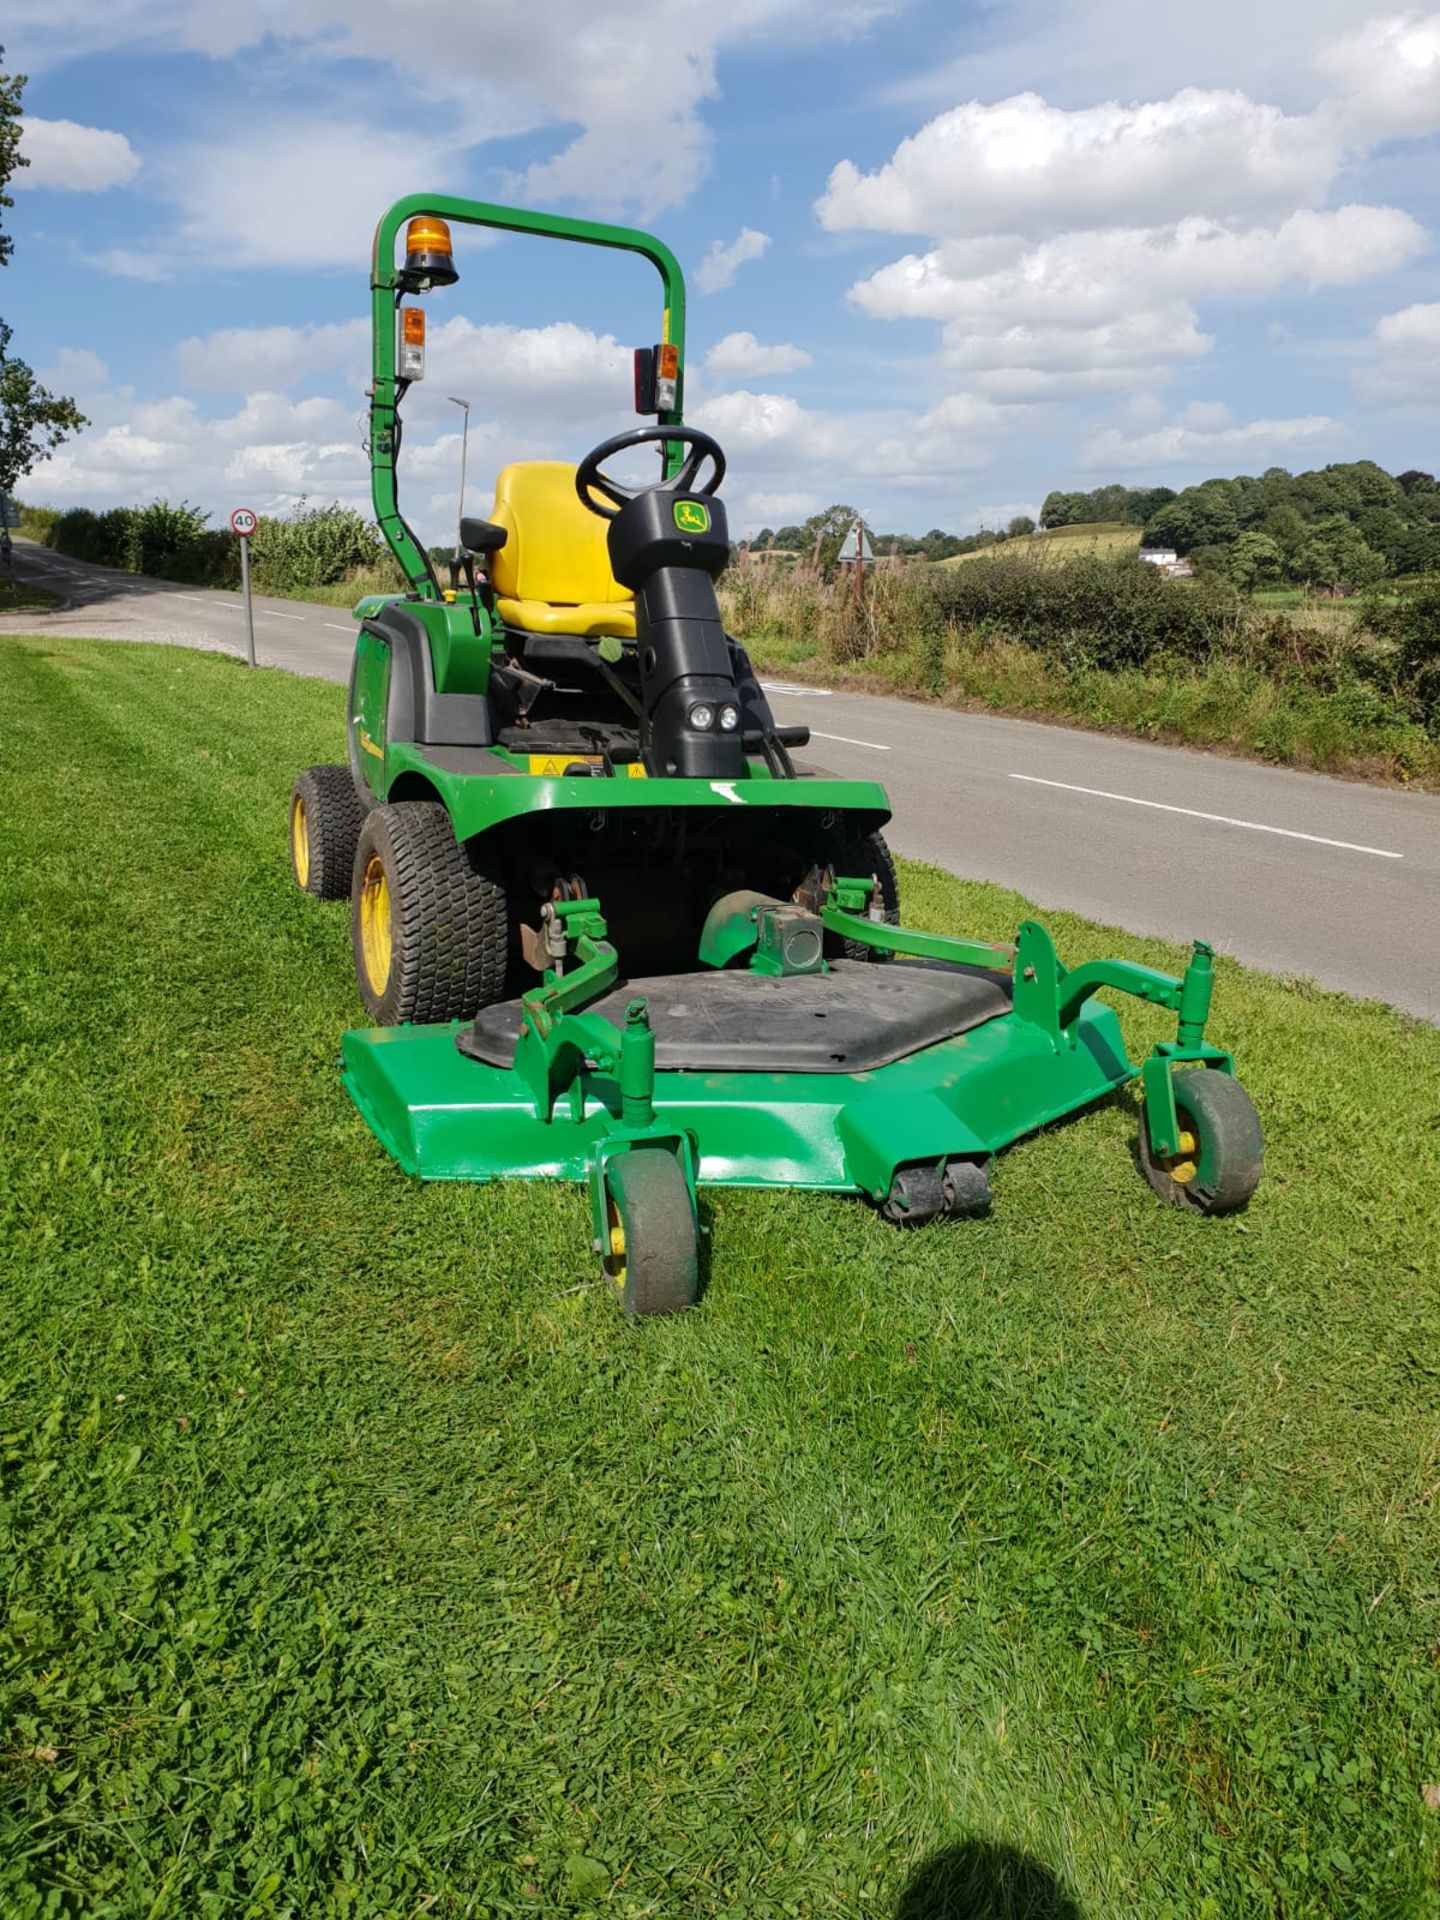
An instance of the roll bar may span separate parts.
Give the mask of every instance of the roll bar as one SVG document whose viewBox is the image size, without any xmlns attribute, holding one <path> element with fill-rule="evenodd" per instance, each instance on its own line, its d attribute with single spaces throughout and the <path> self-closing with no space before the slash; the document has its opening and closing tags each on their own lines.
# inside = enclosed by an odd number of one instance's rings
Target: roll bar
<svg viewBox="0 0 1440 1920">
<path fill-rule="evenodd" d="M 683 424 L 685 297 L 683 276 L 676 257 L 664 243 L 641 230 L 442 195 L 418 194 L 399 199 L 383 216 L 376 229 L 372 258 L 372 375 L 369 446 L 374 508 L 379 527 L 413 589 L 423 599 L 438 600 L 444 597 L 428 555 L 400 513 L 396 465 L 400 439 L 398 405 L 405 389 L 396 372 L 396 312 L 402 292 L 402 271 L 395 263 L 396 241 L 404 224 L 417 215 L 430 214 L 446 221 L 634 252 L 651 261 L 662 278 L 665 302 L 661 339 L 680 350 L 675 407 L 658 415 L 661 425 Z M 679 448 L 667 449 L 667 478 L 682 456 Z"/>
</svg>

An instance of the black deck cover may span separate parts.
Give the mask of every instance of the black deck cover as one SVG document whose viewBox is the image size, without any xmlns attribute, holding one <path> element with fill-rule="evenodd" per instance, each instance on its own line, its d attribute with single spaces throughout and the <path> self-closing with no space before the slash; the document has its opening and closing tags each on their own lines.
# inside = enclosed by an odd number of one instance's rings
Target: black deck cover
<svg viewBox="0 0 1440 1920">
<path fill-rule="evenodd" d="M 659 1071 L 852 1073 L 877 1068 L 979 1025 L 1011 1009 L 1009 976 L 936 962 L 897 960 L 885 964 L 835 960 L 826 974 L 769 977 L 746 971 L 710 971 L 629 980 L 587 1008 L 622 1026 L 628 1002 L 641 995 L 648 1000 Z M 461 1052 L 492 1066 L 510 1067 L 520 1024 L 520 1001 L 510 1000 L 487 1008 L 456 1039 Z"/>
</svg>

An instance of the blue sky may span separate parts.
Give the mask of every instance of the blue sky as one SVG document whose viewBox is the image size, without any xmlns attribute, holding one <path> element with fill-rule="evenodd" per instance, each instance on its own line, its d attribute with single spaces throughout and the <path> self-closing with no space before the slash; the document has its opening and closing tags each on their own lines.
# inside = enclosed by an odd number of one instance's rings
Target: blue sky
<svg viewBox="0 0 1440 1920">
<path fill-rule="evenodd" d="M 94 425 L 28 482 L 27 498 L 101 506 L 160 496 L 277 511 L 300 497 L 367 501 L 362 438 L 369 232 L 389 199 L 426 188 L 637 221 L 669 240 L 690 277 L 689 413 L 727 446 L 732 525 L 751 531 L 844 498 L 883 528 L 967 530 L 1035 508 L 1052 486 L 1165 482 L 1362 457 L 1434 469 L 1440 284 L 1432 232 L 1440 215 L 1440 14 L 1337 0 L 1212 0 L 1202 9 L 1149 1 L 736 0 L 709 10 L 671 0 L 284 0 L 6 0 L 6 67 L 29 73 L 25 151 L 0 302 L 21 353 L 79 399 Z M 446 394 L 472 399 L 471 510 L 502 459 L 569 456 L 630 424 L 628 347 L 657 338 L 658 284 L 640 261 L 511 239 L 461 248 L 461 284 L 430 299 L 429 377 L 409 398 L 404 500 L 429 537 L 443 539 L 455 516 L 459 419 Z"/>
</svg>

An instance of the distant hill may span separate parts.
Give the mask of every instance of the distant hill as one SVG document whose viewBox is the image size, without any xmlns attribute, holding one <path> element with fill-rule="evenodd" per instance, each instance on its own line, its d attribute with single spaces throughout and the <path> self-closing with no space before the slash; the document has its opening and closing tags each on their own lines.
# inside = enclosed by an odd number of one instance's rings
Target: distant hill
<svg viewBox="0 0 1440 1920">
<path fill-rule="evenodd" d="M 1077 558 L 1097 555 L 1107 557 L 1138 553 L 1141 542 L 1141 527 L 1116 521 L 1097 521 L 1046 529 L 1027 536 L 1020 536 L 944 560 L 940 564 L 951 569 L 982 558 L 1017 557 L 1043 565 L 1062 565 Z"/>
<path fill-rule="evenodd" d="M 1041 525 L 1051 533 L 1073 534 L 1102 522 L 1121 521 L 1144 530 L 1144 544 L 1173 548 L 1200 568 L 1223 571 L 1243 587 L 1288 583 L 1325 587 L 1364 587 L 1384 578 L 1440 571 L 1440 485 L 1431 474 L 1414 468 L 1393 476 L 1371 461 L 1355 461 L 1295 474 L 1275 466 L 1259 474 L 1210 479 L 1176 493 L 1169 488 L 1110 485 L 1087 492 L 1052 492 L 1041 505 Z"/>
</svg>

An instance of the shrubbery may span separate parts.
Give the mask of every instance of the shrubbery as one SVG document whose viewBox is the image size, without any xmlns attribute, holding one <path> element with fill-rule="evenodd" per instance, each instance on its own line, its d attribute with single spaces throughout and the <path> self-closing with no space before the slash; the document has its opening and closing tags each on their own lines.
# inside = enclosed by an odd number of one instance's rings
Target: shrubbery
<svg viewBox="0 0 1440 1920">
<path fill-rule="evenodd" d="M 1392 648 L 1395 678 L 1410 700 L 1417 717 L 1440 737 L 1440 576 L 1432 575 L 1406 586 L 1397 597 L 1372 596 L 1361 615 L 1364 629 Z"/>
<path fill-rule="evenodd" d="M 1373 597 L 1361 624 L 1306 624 L 1255 606 L 1221 578 L 1172 580 L 1133 558 L 1086 557 L 1055 568 L 1005 550 L 951 569 L 914 564 L 875 568 L 857 600 L 848 576 L 828 585 L 809 570 L 741 563 L 721 585 L 727 619 L 738 634 L 771 640 L 798 658 L 815 653 L 839 667 L 870 664 L 895 686 L 942 696 L 964 673 L 963 663 L 1008 649 L 1038 656 L 1047 673 L 1092 681 L 1097 674 L 1232 671 L 1326 700 L 1346 720 L 1365 727 L 1422 727 L 1440 739 L 1440 578 L 1426 579 L 1396 598 Z"/>
<path fill-rule="evenodd" d="M 233 588 L 241 582 L 238 543 L 228 530 L 209 527 L 207 514 L 190 504 L 160 501 L 136 508 L 115 508 L 99 514 L 88 509 L 24 509 L 26 531 L 54 550 L 80 560 L 189 584 Z M 382 565 L 385 552 L 376 530 L 363 515 L 338 503 L 314 507 L 302 503 L 287 517 L 261 516 L 251 547 L 253 583 L 258 591 L 278 593 L 332 585 Z"/>
<path fill-rule="evenodd" d="M 1213 581 L 1170 582 L 1155 568 L 1128 558 L 1083 557 L 1058 568 L 1003 554 L 935 574 L 930 589 L 942 618 L 950 625 L 985 635 L 995 632 L 1053 655 L 1066 664 L 1113 670 L 1146 665 L 1158 654 L 1179 654 L 1196 661 L 1232 647 L 1246 613 L 1233 591 Z"/>
</svg>

